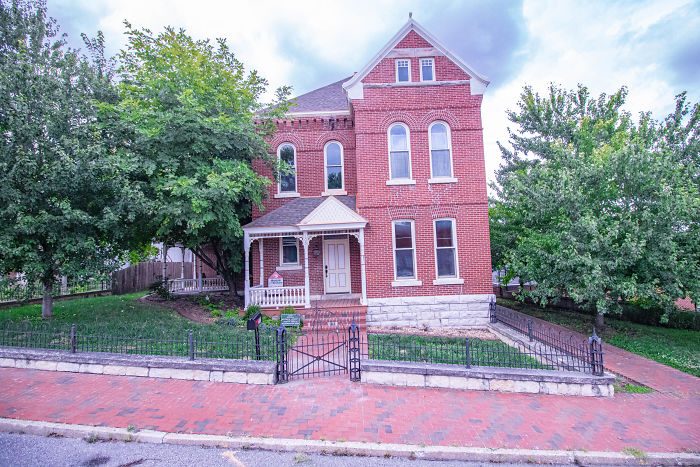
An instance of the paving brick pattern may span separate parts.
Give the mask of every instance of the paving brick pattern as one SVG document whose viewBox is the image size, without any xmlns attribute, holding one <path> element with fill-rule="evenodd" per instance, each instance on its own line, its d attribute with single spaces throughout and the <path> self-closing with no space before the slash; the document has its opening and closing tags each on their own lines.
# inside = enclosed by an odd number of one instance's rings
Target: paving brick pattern
<svg viewBox="0 0 700 467">
<path fill-rule="evenodd" d="M 66 373 L 9 368 L 0 370 L 0 417 L 118 427 L 134 427 L 174 432 L 241 435 L 432 445 L 545 449 L 579 449 L 618 451 L 628 446 L 648 451 L 670 452 L 700 449 L 700 398 L 698 391 L 682 396 L 669 393 L 619 394 L 613 399 L 517 394 L 418 388 L 393 388 L 351 383 L 343 377 L 319 378 L 275 386 L 257 387 L 236 384 Z"/>
</svg>

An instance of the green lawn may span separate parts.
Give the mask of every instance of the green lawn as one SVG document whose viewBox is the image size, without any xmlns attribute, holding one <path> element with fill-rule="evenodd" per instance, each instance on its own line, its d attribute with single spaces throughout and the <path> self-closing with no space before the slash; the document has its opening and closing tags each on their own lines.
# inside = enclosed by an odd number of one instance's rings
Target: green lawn
<svg viewBox="0 0 700 467">
<path fill-rule="evenodd" d="M 29 305 L 0 310 L 0 345 L 65 349 L 70 348 L 70 325 L 76 324 L 78 331 L 78 350 L 161 355 L 188 355 L 188 340 L 189 330 L 194 331 L 196 356 L 205 357 L 243 358 L 255 351 L 252 346 L 254 334 L 241 327 L 199 323 L 184 319 L 176 311 L 138 300 L 144 293 L 135 294 L 66 300 L 54 303 L 54 318 L 50 320 L 41 319 L 41 305 Z M 275 335 L 270 332 L 261 332 L 262 353 L 273 359 L 275 355 Z"/>
<path fill-rule="evenodd" d="M 619 320 L 605 316 L 606 327 L 602 330 L 598 329 L 598 334 L 605 342 L 696 376 L 700 377 L 700 331 L 684 330 L 644 325 Z M 498 299 L 499 304 L 582 333 L 588 336 L 592 333 L 595 317 L 590 315 L 551 308 L 542 309 L 534 305 L 525 304 L 515 301 Z"/>
<path fill-rule="evenodd" d="M 385 360 L 457 364 L 466 366 L 466 343 L 464 338 L 439 337 L 396 334 L 368 334 L 368 344 L 369 358 Z M 493 341 L 469 338 L 470 353 L 470 366 L 495 366 L 500 367 L 553 369 L 553 367 L 547 366 L 500 341 Z"/>
</svg>

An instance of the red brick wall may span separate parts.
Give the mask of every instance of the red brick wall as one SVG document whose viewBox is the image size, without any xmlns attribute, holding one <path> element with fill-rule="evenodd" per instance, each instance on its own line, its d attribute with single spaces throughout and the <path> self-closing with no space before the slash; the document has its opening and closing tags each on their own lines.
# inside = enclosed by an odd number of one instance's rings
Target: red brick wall
<svg viewBox="0 0 700 467">
<path fill-rule="evenodd" d="M 370 222 L 365 234 L 366 242 L 368 298 L 426 295 L 479 294 L 492 293 L 487 201 L 481 110 L 482 96 L 472 96 L 468 84 L 455 85 L 365 87 L 363 99 L 353 100 L 356 140 L 358 187 L 357 205 L 359 212 Z M 392 287 L 394 268 L 391 221 L 397 219 L 414 219 L 417 279 L 422 281 L 422 286 Z M 436 274 L 433 220 L 439 217 L 456 218 L 456 226 L 459 276 L 465 282 L 461 285 L 433 285 Z M 429 184 L 430 166 L 428 127 L 435 120 L 442 120 L 450 126 L 454 177 L 458 179 L 458 183 L 442 184 Z M 410 132 L 411 166 L 414 185 L 386 186 L 389 177 L 388 128 L 395 122 L 406 123 Z M 364 83 L 395 83 L 394 59 L 384 59 L 363 79 Z M 444 56 L 435 59 L 437 81 L 470 79 L 468 75 Z M 412 31 L 396 48 L 431 47 L 419 36 Z M 411 58 L 412 81 L 419 81 L 418 58 Z"/>
<path fill-rule="evenodd" d="M 320 196 L 325 189 L 324 145 L 330 141 L 339 141 L 343 147 L 344 167 L 344 187 L 349 196 L 357 193 L 356 174 L 355 138 L 353 123 L 351 117 L 340 117 L 336 119 L 320 118 L 308 118 L 279 122 L 278 131 L 270 142 L 271 152 L 276 158 L 278 147 L 284 143 L 291 143 L 296 147 L 297 175 L 297 190 L 302 197 L 311 196 Z M 294 198 L 273 198 L 278 191 L 277 184 L 273 181 L 270 186 L 269 195 L 264 204 L 266 209 L 262 212 L 256 208 L 253 209 L 253 219 L 281 206 Z M 255 168 L 262 174 L 272 179 L 272 174 L 269 168 L 258 163 Z"/>
<path fill-rule="evenodd" d="M 339 140 L 344 147 L 345 185 L 348 195 L 356 195 L 358 212 L 369 221 L 365 234 L 368 298 L 423 295 L 476 294 L 492 294 L 486 183 L 481 115 L 482 95 L 471 95 L 469 84 L 416 86 L 365 86 L 363 99 L 352 100 L 353 116 L 345 120 L 304 119 L 281 123 L 270 147 L 275 154 L 280 143 L 289 142 L 297 147 L 298 190 L 302 196 L 319 196 L 324 189 L 323 145 L 330 140 Z M 415 223 L 417 268 L 417 278 L 424 283 L 419 287 L 392 287 L 394 272 L 391 219 L 413 219 Z M 456 219 L 459 277 L 465 280 L 463 285 L 432 285 L 436 275 L 433 222 L 436 217 L 452 217 Z M 458 183 L 429 184 L 430 166 L 428 127 L 435 120 L 445 121 L 451 129 L 453 171 Z M 386 186 L 389 177 L 388 128 L 393 122 L 404 122 L 410 130 L 411 165 L 415 185 Z M 434 58 L 437 81 L 468 80 L 469 76 L 446 57 L 439 56 Z M 394 58 L 382 60 L 363 80 L 366 84 L 395 82 Z M 272 274 L 279 261 L 279 239 L 265 240 L 265 278 Z M 353 293 L 361 292 L 359 255 L 359 247 L 354 237 L 350 237 L 352 288 Z M 311 294 L 322 294 L 322 256 L 310 256 Z M 432 46 L 412 30 L 396 48 L 424 48 Z M 287 285 L 303 285 L 304 271 L 281 271 Z M 273 184 L 266 205 L 268 211 L 287 203 L 291 198 L 273 198 L 278 186 Z M 260 283 L 256 243 L 251 248 L 251 265 L 255 278 L 252 285 Z M 411 58 L 412 80 L 419 81 L 419 58 Z M 309 248 L 320 247 L 320 239 L 316 237 Z M 262 174 L 270 175 L 269 170 L 261 169 Z M 254 210 L 254 219 L 262 214 Z"/>
</svg>

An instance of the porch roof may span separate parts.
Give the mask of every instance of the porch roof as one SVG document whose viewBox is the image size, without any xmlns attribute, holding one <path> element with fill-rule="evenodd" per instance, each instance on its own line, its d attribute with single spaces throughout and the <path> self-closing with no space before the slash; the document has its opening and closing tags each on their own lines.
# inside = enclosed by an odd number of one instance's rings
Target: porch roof
<svg viewBox="0 0 700 467">
<path fill-rule="evenodd" d="M 310 197 L 296 198 L 278 208 L 243 226 L 244 231 L 252 232 L 275 231 L 280 229 L 303 230 L 316 230 L 326 228 L 352 228 L 363 227 L 368 222 L 355 211 L 356 200 L 354 196 L 330 196 L 326 197 Z"/>
</svg>

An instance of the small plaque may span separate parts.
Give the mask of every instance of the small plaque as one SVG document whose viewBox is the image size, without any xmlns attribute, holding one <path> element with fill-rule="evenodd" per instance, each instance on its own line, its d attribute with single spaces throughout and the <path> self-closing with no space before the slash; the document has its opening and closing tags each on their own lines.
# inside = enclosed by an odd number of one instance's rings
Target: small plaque
<svg viewBox="0 0 700 467">
<path fill-rule="evenodd" d="M 286 327 L 299 327 L 301 323 L 300 314 L 281 314 L 281 324 Z"/>
<path fill-rule="evenodd" d="M 283 281 L 284 281 L 282 277 L 278 272 L 274 272 L 268 279 L 268 287 L 270 288 L 283 287 Z"/>
</svg>

